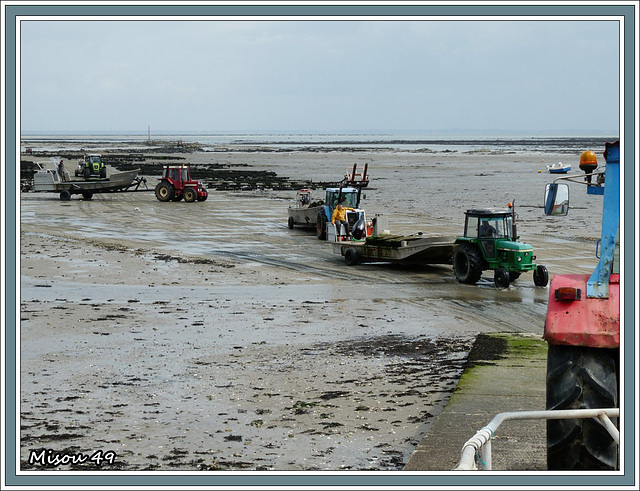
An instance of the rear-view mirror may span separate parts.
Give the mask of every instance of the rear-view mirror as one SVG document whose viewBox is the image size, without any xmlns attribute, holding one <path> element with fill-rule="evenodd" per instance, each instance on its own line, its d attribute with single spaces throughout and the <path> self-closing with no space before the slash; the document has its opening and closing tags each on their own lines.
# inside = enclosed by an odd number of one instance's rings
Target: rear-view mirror
<svg viewBox="0 0 640 491">
<path fill-rule="evenodd" d="M 565 183 L 551 183 L 546 185 L 545 193 L 544 206 L 545 215 L 551 216 L 560 215 L 567 215 L 569 208 L 569 186 Z"/>
</svg>

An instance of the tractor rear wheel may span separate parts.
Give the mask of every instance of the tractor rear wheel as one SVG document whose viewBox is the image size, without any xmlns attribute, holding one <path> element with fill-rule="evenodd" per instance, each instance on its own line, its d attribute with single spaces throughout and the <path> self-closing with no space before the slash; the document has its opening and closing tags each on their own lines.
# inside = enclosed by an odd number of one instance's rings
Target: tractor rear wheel
<svg viewBox="0 0 640 491">
<path fill-rule="evenodd" d="M 509 273 L 507 271 L 504 267 L 499 267 L 501 268 L 496 269 L 494 273 L 494 282 L 496 287 L 501 288 L 508 288 L 510 281 Z"/>
<path fill-rule="evenodd" d="M 534 285 L 542 287 L 547 286 L 549 280 L 548 276 L 548 272 L 546 267 L 542 265 L 538 265 L 534 271 L 533 275 Z"/>
<path fill-rule="evenodd" d="M 323 212 L 319 212 L 317 218 L 316 229 L 318 239 L 322 240 L 326 240 L 326 227 L 327 221 L 326 217 Z"/>
<path fill-rule="evenodd" d="M 461 283 L 474 284 L 480 279 L 482 272 L 482 259 L 479 250 L 471 244 L 464 243 L 456 246 L 453 256 L 453 268 L 457 281 Z"/>
<path fill-rule="evenodd" d="M 166 202 L 172 200 L 174 197 L 174 192 L 173 187 L 169 184 L 165 182 L 159 182 L 155 189 L 155 194 L 157 199 L 162 202 Z"/>
<path fill-rule="evenodd" d="M 610 408 L 618 407 L 618 383 L 617 370 L 619 353 L 619 349 L 611 349 L 570 346 L 548 345 L 546 386 L 547 384 L 546 408 L 550 410 Z M 563 419 L 547 421 L 547 465 L 549 470 L 610 470 L 618 468 L 618 446 L 603 425 L 595 418 Z"/>
<path fill-rule="evenodd" d="M 183 193 L 185 202 L 195 202 L 197 198 L 197 194 L 195 190 L 192 188 L 186 188 Z"/>
</svg>

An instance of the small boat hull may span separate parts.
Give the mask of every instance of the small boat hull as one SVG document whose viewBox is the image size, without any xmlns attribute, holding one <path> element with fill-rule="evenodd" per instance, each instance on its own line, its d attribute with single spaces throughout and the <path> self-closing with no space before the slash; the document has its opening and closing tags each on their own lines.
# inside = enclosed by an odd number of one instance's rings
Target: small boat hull
<svg viewBox="0 0 640 491">
<path fill-rule="evenodd" d="M 304 228 L 315 228 L 317 225 L 317 217 L 319 212 L 322 208 L 322 206 L 318 206 L 316 207 L 305 208 L 299 207 L 289 207 L 288 212 L 289 222 L 290 226 L 296 226 Z"/>
<path fill-rule="evenodd" d="M 133 185 L 139 173 L 139 169 L 118 173 L 114 173 L 103 179 L 92 179 L 72 178 L 62 181 L 55 170 L 47 169 L 43 169 L 36 172 L 33 179 L 33 190 L 36 192 L 55 192 L 59 193 L 66 191 L 72 194 L 79 194 L 83 192 L 100 193 L 109 192 L 124 191 Z"/>
</svg>

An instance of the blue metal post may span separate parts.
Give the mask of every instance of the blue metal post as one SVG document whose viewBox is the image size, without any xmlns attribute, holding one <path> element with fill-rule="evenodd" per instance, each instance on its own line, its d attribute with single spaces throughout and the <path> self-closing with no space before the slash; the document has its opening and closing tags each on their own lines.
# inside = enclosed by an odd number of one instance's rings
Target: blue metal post
<svg viewBox="0 0 640 491">
<path fill-rule="evenodd" d="M 613 266 L 615 247 L 618 237 L 620 214 L 620 176 L 619 172 L 620 162 L 619 141 L 612 143 L 607 143 L 604 154 L 606 162 L 604 194 L 601 233 L 601 253 L 599 262 L 587 283 L 587 297 L 594 298 L 609 298 L 609 280 Z"/>
</svg>

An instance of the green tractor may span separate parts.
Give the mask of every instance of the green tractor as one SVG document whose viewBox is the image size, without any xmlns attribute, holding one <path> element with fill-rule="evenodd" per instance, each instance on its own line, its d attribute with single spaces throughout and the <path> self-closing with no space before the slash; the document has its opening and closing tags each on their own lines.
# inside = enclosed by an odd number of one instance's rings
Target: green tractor
<svg viewBox="0 0 640 491">
<path fill-rule="evenodd" d="M 533 281 L 536 286 L 547 286 L 549 278 L 546 267 L 542 265 L 536 265 L 532 246 L 517 240 L 515 220 L 515 210 L 510 203 L 510 209 L 506 210 L 486 209 L 473 209 L 465 211 L 465 223 L 464 236 L 456 238 L 453 256 L 453 269 L 458 282 L 468 284 L 476 284 L 480 278 L 484 270 L 494 270 L 494 282 L 497 288 L 506 288 L 524 272 L 533 270 Z"/>
<path fill-rule="evenodd" d="M 79 161 L 78 167 L 75 172 L 75 176 L 82 177 L 86 179 L 96 178 L 105 179 L 107 176 L 107 172 L 105 164 L 100 154 L 89 154 Z"/>
</svg>

